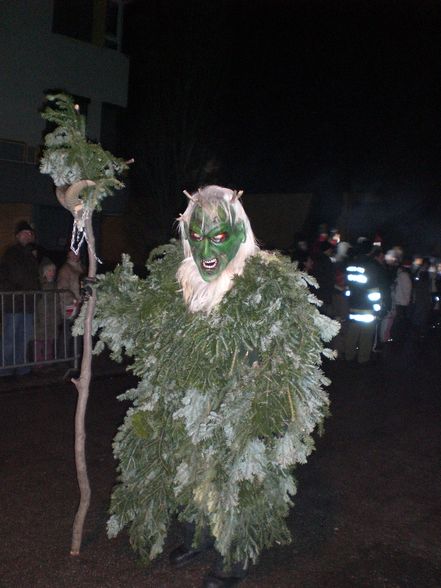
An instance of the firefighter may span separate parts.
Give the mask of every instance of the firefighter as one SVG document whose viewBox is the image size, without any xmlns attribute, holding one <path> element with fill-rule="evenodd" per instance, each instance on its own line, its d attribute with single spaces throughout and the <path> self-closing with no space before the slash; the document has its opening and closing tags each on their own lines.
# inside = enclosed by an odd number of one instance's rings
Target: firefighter
<svg viewBox="0 0 441 588">
<path fill-rule="evenodd" d="M 372 250 L 372 244 L 367 238 L 358 242 L 357 253 L 346 268 L 346 280 L 347 288 L 345 293 L 348 298 L 349 306 L 349 323 L 345 343 L 345 360 L 350 361 L 356 360 L 359 364 L 366 364 L 370 361 L 378 320 L 381 314 L 383 304 L 380 280 L 376 266 L 371 256 Z"/>
</svg>

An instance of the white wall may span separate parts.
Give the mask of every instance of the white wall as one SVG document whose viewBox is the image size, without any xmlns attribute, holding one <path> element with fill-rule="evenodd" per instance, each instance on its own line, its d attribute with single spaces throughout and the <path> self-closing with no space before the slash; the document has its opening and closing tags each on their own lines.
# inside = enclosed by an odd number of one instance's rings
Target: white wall
<svg viewBox="0 0 441 588">
<path fill-rule="evenodd" d="M 40 145 L 45 124 L 39 113 L 45 99 L 45 91 L 53 88 L 62 89 L 69 93 L 90 98 L 88 117 L 88 136 L 98 140 L 100 129 L 101 103 L 107 102 L 126 107 L 129 67 L 128 57 L 114 50 L 99 47 L 51 32 L 52 24 L 52 0 L 0 0 L 0 138 L 26 142 L 30 145 Z"/>
</svg>

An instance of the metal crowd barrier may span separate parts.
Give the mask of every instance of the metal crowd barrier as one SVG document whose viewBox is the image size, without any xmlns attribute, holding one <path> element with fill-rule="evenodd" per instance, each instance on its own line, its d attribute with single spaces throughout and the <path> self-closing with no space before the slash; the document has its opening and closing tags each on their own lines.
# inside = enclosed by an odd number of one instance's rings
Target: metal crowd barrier
<svg viewBox="0 0 441 588">
<path fill-rule="evenodd" d="M 0 376 L 15 372 L 19 373 L 46 366 L 61 363 L 72 363 L 72 369 L 78 369 L 79 361 L 81 352 L 78 337 L 74 337 L 71 332 L 73 322 L 68 315 L 70 307 L 65 307 L 63 294 L 73 294 L 67 290 L 36 290 L 30 291 L 0 292 Z"/>
</svg>

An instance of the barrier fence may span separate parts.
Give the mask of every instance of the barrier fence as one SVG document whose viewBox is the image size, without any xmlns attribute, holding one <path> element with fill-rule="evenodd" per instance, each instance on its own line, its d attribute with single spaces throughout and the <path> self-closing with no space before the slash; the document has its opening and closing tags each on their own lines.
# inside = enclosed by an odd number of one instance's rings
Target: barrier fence
<svg viewBox="0 0 441 588">
<path fill-rule="evenodd" d="M 14 373 L 21 374 L 28 372 L 32 368 L 37 370 L 45 366 L 64 362 L 72 364 L 71 368 L 78 369 L 80 353 L 78 337 L 73 337 L 71 330 L 73 322 L 73 307 L 66 304 L 66 300 L 70 300 L 74 297 L 71 292 L 66 290 L 37 290 L 33 291 L 0 292 L 0 319 L 1 323 L 0 338 L 0 377 Z"/>
</svg>

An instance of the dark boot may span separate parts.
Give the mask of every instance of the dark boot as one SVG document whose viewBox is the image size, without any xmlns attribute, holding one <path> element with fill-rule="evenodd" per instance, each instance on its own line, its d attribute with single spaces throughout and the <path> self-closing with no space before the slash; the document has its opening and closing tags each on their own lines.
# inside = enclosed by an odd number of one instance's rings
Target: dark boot
<svg viewBox="0 0 441 588">
<path fill-rule="evenodd" d="M 239 577 L 227 576 L 217 576 L 212 574 L 208 574 L 204 579 L 203 588 L 228 588 L 233 587 L 238 585 L 243 578 Z"/>
<path fill-rule="evenodd" d="M 172 551 L 169 556 L 170 563 L 175 567 L 179 568 L 188 564 L 199 557 L 204 552 L 213 547 L 213 540 L 209 533 L 208 529 L 203 531 L 197 548 L 192 546 L 194 539 L 194 525 L 185 522 L 184 527 L 184 542 Z"/>
<path fill-rule="evenodd" d="M 196 559 L 203 551 L 198 549 L 187 548 L 183 543 L 170 553 L 169 558 L 170 563 L 175 567 L 178 568 L 182 567 L 188 564 L 192 561 Z"/>
<path fill-rule="evenodd" d="M 204 578 L 203 588 L 227 588 L 236 586 L 245 578 L 248 573 L 248 569 L 244 567 L 243 562 L 236 562 L 227 570 L 225 570 L 223 558 L 218 552 L 217 554 L 216 561 L 214 566 L 210 573 Z"/>
</svg>

